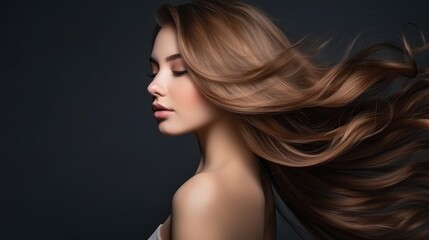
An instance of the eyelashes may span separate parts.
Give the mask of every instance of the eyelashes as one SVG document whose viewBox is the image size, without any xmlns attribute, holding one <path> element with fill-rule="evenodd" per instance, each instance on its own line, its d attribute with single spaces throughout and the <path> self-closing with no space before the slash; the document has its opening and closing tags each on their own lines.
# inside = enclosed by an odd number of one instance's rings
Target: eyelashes
<svg viewBox="0 0 429 240">
<path fill-rule="evenodd" d="M 156 75 L 157 74 L 152 74 L 150 73 L 146 75 L 150 78 L 154 78 Z"/>
<path fill-rule="evenodd" d="M 179 77 L 186 74 L 189 71 L 185 70 L 183 71 L 173 71 L 173 76 L 178 77 Z M 156 73 L 150 73 L 146 75 L 150 78 L 154 78 L 156 75 Z"/>
<path fill-rule="evenodd" d="M 189 71 L 185 70 L 183 71 L 173 71 L 173 75 L 177 77 L 184 75 Z"/>
</svg>

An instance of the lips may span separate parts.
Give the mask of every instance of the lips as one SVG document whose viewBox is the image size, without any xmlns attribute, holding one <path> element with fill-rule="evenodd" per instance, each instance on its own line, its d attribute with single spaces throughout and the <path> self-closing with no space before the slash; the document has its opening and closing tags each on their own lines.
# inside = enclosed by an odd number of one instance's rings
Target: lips
<svg viewBox="0 0 429 240">
<path fill-rule="evenodd" d="M 154 117 L 158 119 L 164 119 L 171 115 L 173 112 L 174 111 L 164 110 L 159 110 L 154 112 Z"/>
<path fill-rule="evenodd" d="M 152 103 L 152 108 L 154 112 L 157 111 L 174 111 L 171 109 L 166 107 L 159 103 L 154 103 L 153 105 Z"/>
<path fill-rule="evenodd" d="M 154 113 L 154 117 L 158 119 L 164 119 L 168 117 L 168 116 L 172 114 L 173 110 L 164 106 L 163 105 L 158 103 L 154 103 L 153 105 L 152 103 L 152 108 Z"/>
</svg>

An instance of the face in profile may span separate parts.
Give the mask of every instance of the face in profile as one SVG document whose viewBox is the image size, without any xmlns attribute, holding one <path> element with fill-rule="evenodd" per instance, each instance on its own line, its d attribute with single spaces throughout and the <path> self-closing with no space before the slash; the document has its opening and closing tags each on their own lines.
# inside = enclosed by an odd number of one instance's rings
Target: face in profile
<svg viewBox="0 0 429 240">
<path fill-rule="evenodd" d="M 205 126 L 214 120 L 218 114 L 216 108 L 206 100 L 201 95 L 188 74 L 185 64 L 180 55 L 177 44 L 177 40 L 175 30 L 172 26 L 168 25 L 161 28 L 155 40 L 150 59 L 152 75 L 153 79 L 147 88 L 148 92 L 153 96 L 155 108 L 154 116 L 157 120 L 160 132 L 166 135 L 178 135 L 194 131 Z M 161 110 L 165 108 L 168 110 Z"/>
</svg>

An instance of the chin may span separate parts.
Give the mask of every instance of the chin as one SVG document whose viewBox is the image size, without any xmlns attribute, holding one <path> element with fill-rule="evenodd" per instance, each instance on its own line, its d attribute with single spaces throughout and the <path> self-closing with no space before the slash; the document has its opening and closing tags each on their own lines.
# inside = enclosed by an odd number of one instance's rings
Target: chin
<svg viewBox="0 0 429 240">
<path fill-rule="evenodd" d="M 172 127 L 166 126 L 168 124 L 159 123 L 159 130 L 161 134 L 168 136 L 178 136 L 183 135 L 189 132 L 190 131 L 183 130 L 185 129 L 180 129 Z"/>
</svg>

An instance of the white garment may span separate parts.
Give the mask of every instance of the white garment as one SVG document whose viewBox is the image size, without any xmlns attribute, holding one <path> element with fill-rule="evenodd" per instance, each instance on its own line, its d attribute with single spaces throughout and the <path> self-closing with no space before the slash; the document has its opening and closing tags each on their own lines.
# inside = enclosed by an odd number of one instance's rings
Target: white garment
<svg viewBox="0 0 429 240">
<path fill-rule="evenodd" d="M 160 229 L 163 224 L 160 224 L 150 237 L 149 236 L 148 240 L 162 240 L 160 233 Z"/>
</svg>

